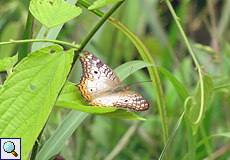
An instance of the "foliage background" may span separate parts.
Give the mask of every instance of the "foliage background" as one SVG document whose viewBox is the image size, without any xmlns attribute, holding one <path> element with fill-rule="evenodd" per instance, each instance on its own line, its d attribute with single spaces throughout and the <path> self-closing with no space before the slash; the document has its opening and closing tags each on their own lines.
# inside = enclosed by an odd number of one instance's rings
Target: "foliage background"
<svg viewBox="0 0 230 160">
<path fill-rule="evenodd" d="M 81 124 L 67 142 L 60 153 L 60 156 L 66 159 L 103 159 L 109 155 L 113 155 L 115 159 L 154 159 L 158 158 L 164 146 L 161 123 L 154 94 L 153 89 L 150 83 L 135 84 L 131 88 L 144 96 L 149 102 L 151 106 L 149 110 L 142 113 L 136 113 L 142 117 L 146 117 L 147 121 L 141 122 L 117 119 L 94 115 L 89 115 Z M 117 19 L 143 41 L 154 59 L 155 63 L 169 70 L 185 87 L 190 94 L 194 93 L 198 77 L 197 73 L 194 69 L 194 65 L 176 25 L 165 3 L 153 0 L 128 0 L 111 16 Z M 191 1 L 175 0 L 171 2 L 177 14 L 189 40 L 201 65 L 205 66 L 204 71 L 213 77 L 216 86 L 229 84 L 229 50 L 229 41 L 230 37 L 229 30 L 229 14 L 230 0 L 224 0 L 203 1 L 195 0 Z M 141 59 L 136 49 L 129 39 L 120 31 L 109 23 L 105 23 L 99 30 L 85 49 L 99 57 L 112 68 L 114 68 L 126 62 L 133 60 Z M 201 127 L 198 132 L 198 141 L 206 137 L 217 133 L 228 132 L 230 127 L 229 119 L 230 111 L 229 87 L 215 90 L 209 109 L 207 111 Z M 10 39 L 21 39 L 27 16 L 29 1 L 12 0 L 8 2 L 4 0 L 0 2 L 0 41 L 7 41 Z M 57 38 L 59 40 L 80 43 L 94 26 L 100 18 L 83 8 L 83 13 L 78 17 L 66 23 Z M 160 74 L 166 103 L 168 119 L 168 125 L 170 133 L 183 111 L 178 97 L 173 87 L 164 75 Z M 226 138 L 216 137 L 209 140 L 209 143 L 204 145 L 197 149 L 196 159 L 203 159 L 211 156 L 215 159 L 229 159 L 230 141 Z M 182 123 L 177 132 L 172 142 L 168 151 L 171 159 L 182 159 L 187 152 L 187 135 L 184 122 Z M 43 144 L 48 138 L 71 110 L 55 106 L 45 129 Z M 147 70 L 143 69 L 131 75 L 123 84 L 142 81 L 149 80 Z M 0 47 L 0 58 L 8 57 L 16 54 L 19 45 L 5 45 Z M 81 70 L 79 62 L 75 67 L 74 72 L 71 76 L 70 81 L 80 80 Z M 41 26 L 35 19 L 34 30 L 34 38 L 35 38 Z M 1 73 L 0 83 L 2 84 L 5 79 L 5 73 Z M 111 6 L 101 8 L 105 13 Z M 120 152 L 113 152 L 115 147 L 119 148 Z"/>
</svg>

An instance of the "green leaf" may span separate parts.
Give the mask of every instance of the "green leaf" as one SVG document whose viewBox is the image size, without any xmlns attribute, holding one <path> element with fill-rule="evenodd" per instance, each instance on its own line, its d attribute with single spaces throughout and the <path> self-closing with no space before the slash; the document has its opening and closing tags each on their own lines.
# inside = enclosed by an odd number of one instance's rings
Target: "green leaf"
<svg viewBox="0 0 230 160">
<path fill-rule="evenodd" d="M 0 72 L 5 71 L 9 71 L 9 69 L 10 69 L 16 64 L 17 60 L 17 55 L 12 56 L 14 57 L 5 57 L 5 58 L 0 60 Z"/>
<path fill-rule="evenodd" d="M 137 60 L 136 61 L 132 61 L 125 63 L 121 65 L 115 69 L 114 68 L 114 73 L 115 71 L 120 79 L 120 81 L 122 81 L 131 74 L 140 69 L 148 66 L 153 66 L 153 64 L 143 61 Z"/>
<path fill-rule="evenodd" d="M 67 3 L 63 0 L 31 0 L 29 8 L 30 11 L 36 19 L 49 29 L 55 27 L 64 23 L 76 17 L 82 12 L 81 8 L 71 5 Z"/>
<path fill-rule="evenodd" d="M 193 132 L 193 134 L 195 134 L 201 122 L 204 117 L 206 109 L 208 108 L 209 104 L 210 103 L 214 88 L 214 84 L 212 78 L 207 74 L 203 74 L 203 86 L 200 85 L 200 81 L 199 81 L 194 95 L 192 101 L 192 105 L 188 112 L 188 118 L 192 128 Z M 204 94 L 204 99 L 202 99 L 202 95 L 201 92 L 205 93 Z"/>
<path fill-rule="evenodd" d="M 206 137 L 198 142 L 198 143 L 195 144 L 195 149 L 197 149 L 201 146 L 207 141 L 212 138 L 219 137 L 223 137 L 230 138 L 230 132 L 224 132 L 226 133 L 221 133 L 213 135 Z M 184 156 L 183 160 L 184 159 L 188 159 L 189 156 L 188 153 Z"/>
<path fill-rule="evenodd" d="M 70 69 L 73 58 L 74 51 L 72 49 L 67 52 L 64 52 L 62 47 L 58 45 L 53 45 L 48 47 L 47 47 L 30 54 L 29 56 L 25 58 L 15 67 L 14 71 L 5 82 L 0 94 L 0 137 L 5 138 L 21 138 L 21 151 L 22 159 L 27 159 L 27 158 L 35 141 L 47 120 L 50 113 L 60 91 L 65 82 Z M 52 53 L 48 52 L 52 50 Z"/>
<path fill-rule="evenodd" d="M 111 112 L 100 114 L 97 115 L 107 116 L 113 118 L 129 119 L 130 120 L 140 120 L 144 121 L 147 119 L 143 118 L 142 118 L 138 116 L 133 113 L 128 111 L 129 110 L 119 108 L 117 109 L 115 110 L 117 111 Z"/>
<path fill-rule="evenodd" d="M 173 139 L 173 138 L 181 123 L 185 112 L 184 111 L 178 120 L 172 131 L 168 140 L 164 147 L 164 149 L 162 151 L 160 156 L 158 160 L 162 160 L 164 158 L 166 150 L 167 150 L 170 144 Z"/>
<path fill-rule="evenodd" d="M 212 138 L 217 137 L 223 137 L 230 138 L 230 132 L 224 132 L 226 133 L 221 133 L 209 136 L 205 138 L 198 142 L 196 148 L 198 148 L 207 141 Z"/>
<path fill-rule="evenodd" d="M 122 1 L 124 0 L 98 0 L 94 2 L 93 5 L 92 5 L 89 7 L 88 8 L 89 10 L 93 10 L 107 5 L 118 2 Z"/>
<path fill-rule="evenodd" d="M 189 95 L 188 93 L 182 84 L 172 75 L 169 71 L 162 67 L 158 66 L 156 66 L 170 81 L 174 87 L 180 99 L 182 104 L 184 104 L 184 102 Z"/>
</svg>

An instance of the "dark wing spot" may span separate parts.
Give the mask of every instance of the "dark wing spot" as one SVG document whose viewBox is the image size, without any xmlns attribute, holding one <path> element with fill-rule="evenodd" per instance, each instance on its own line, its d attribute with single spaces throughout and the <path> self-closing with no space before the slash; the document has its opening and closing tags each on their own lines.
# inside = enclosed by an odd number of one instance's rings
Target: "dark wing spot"
<svg viewBox="0 0 230 160">
<path fill-rule="evenodd" d="M 95 74 L 98 74 L 98 71 L 94 71 Z"/>
<path fill-rule="evenodd" d="M 128 100 L 125 100 L 125 102 L 128 102 Z"/>
<path fill-rule="evenodd" d="M 91 93 L 93 90 L 94 89 L 90 89 Z"/>
<path fill-rule="evenodd" d="M 104 63 L 100 61 L 101 62 L 97 62 L 96 65 L 97 68 L 101 68 L 104 64 Z"/>
</svg>

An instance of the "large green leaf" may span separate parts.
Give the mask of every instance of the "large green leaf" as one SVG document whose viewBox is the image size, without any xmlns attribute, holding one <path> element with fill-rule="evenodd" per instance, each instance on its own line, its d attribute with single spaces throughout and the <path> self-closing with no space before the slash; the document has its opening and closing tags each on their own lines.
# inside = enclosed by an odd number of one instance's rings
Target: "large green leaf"
<svg viewBox="0 0 230 160">
<path fill-rule="evenodd" d="M 62 24 L 76 17 L 82 12 L 81 8 L 71 5 L 67 3 L 63 0 L 32 0 L 30 3 L 29 9 L 30 11 L 36 19 L 49 29 Z"/>
<path fill-rule="evenodd" d="M 47 120 L 48 117 L 60 91 L 65 82 L 70 69 L 73 57 L 74 52 L 72 49 L 68 52 L 64 52 L 62 47 L 55 45 L 47 47 L 30 54 L 29 56 L 25 58 L 15 67 L 14 71 L 11 75 L 5 82 L 0 94 L 0 137 L 5 138 L 21 138 L 21 143 L 22 149 L 21 151 L 22 159 L 26 159 L 35 141 Z"/>
</svg>

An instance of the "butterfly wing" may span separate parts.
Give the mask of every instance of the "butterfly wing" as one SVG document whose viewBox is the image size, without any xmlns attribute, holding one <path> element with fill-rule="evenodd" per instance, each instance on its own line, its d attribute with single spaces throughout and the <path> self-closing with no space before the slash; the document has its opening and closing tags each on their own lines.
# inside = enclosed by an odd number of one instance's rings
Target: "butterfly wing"
<svg viewBox="0 0 230 160">
<path fill-rule="evenodd" d="M 82 76 L 80 82 L 77 86 L 81 92 L 82 96 L 88 101 L 92 101 L 93 99 L 97 98 L 102 95 L 106 94 L 116 87 L 120 85 L 121 84 L 119 79 L 115 72 L 98 58 L 95 56 L 89 53 L 90 52 L 83 51 L 84 55 L 84 58 L 80 56 L 79 57 L 82 67 L 83 71 Z"/>
<path fill-rule="evenodd" d="M 148 110 L 149 106 L 149 104 L 146 99 L 143 98 L 139 93 L 132 91 L 131 91 L 125 90 L 127 91 L 123 91 L 115 93 L 111 92 L 111 94 L 108 94 L 102 97 L 95 98 L 92 102 L 88 103 L 94 106 L 112 107 L 125 108 L 133 109 L 133 110 L 137 111 L 141 111 Z"/>
</svg>

